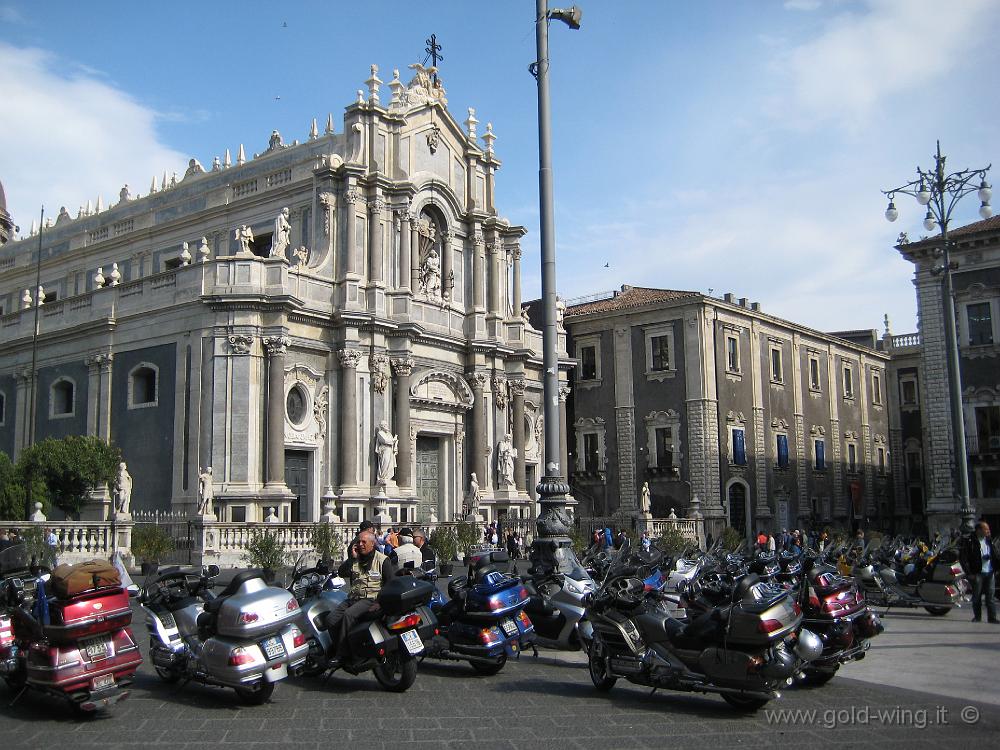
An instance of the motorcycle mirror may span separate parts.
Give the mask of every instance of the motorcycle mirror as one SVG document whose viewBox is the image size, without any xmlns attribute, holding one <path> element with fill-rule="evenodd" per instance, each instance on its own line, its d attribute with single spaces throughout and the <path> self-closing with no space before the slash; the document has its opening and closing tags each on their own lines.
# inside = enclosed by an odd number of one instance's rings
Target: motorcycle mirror
<svg viewBox="0 0 1000 750">
<path fill-rule="evenodd" d="M 220 570 L 219 566 L 214 564 L 210 564 L 206 569 L 206 574 L 209 579 L 214 578 L 220 576 Z"/>
</svg>

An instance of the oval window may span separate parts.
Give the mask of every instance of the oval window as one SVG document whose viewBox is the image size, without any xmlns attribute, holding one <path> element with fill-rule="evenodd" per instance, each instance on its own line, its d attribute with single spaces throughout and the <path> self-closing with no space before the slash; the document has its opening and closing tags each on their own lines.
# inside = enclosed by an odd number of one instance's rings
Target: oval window
<svg viewBox="0 0 1000 750">
<path fill-rule="evenodd" d="M 295 386 L 289 392 L 286 399 L 286 411 L 289 419 L 292 424 L 299 425 L 304 422 L 306 415 L 306 394 L 300 386 Z"/>
</svg>

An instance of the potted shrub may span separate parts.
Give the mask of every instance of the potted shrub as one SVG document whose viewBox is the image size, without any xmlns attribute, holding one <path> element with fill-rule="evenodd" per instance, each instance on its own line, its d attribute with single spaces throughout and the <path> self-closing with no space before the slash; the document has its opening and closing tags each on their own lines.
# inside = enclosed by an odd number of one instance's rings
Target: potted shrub
<svg viewBox="0 0 1000 750">
<path fill-rule="evenodd" d="M 458 555 L 463 559 L 468 556 L 472 547 L 481 544 L 482 540 L 481 533 L 477 525 L 464 522 L 459 522 L 456 526 L 455 531 L 458 548 Z"/>
<path fill-rule="evenodd" d="M 277 534 L 261 528 L 253 528 L 250 533 L 250 537 L 241 559 L 250 568 L 258 568 L 263 570 L 265 579 L 270 583 L 274 582 L 278 570 L 287 564 L 288 556 L 283 544 L 279 539 Z"/>
<path fill-rule="evenodd" d="M 174 544 L 172 539 L 162 527 L 155 525 L 136 525 L 132 531 L 131 542 L 131 549 L 134 560 L 139 561 L 142 575 L 148 575 L 155 572 L 158 568 L 161 558 L 173 548 Z"/>
<path fill-rule="evenodd" d="M 453 572 L 453 566 L 452 561 L 458 557 L 458 541 L 454 529 L 446 526 L 439 526 L 433 532 L 427 542 L 435 552 L 439 562 L 441 576 L 450 576 Z"/>
<path fill-rule="evenodd" d="M 326 522 L 318 522 L 313 527 L 311 534 L 311 542 L 320 560 L 329 564 L 338 562 L 341 558 L 342 542 L 341 538 L 336 528 Z"/>
</svg>

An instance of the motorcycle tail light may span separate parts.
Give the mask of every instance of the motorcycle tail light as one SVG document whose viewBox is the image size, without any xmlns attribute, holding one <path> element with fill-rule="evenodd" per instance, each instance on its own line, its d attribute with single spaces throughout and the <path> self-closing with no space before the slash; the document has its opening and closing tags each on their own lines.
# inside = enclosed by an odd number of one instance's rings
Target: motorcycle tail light
<svg viewBox="0 0 1000 750">
<path fill-rule="evenodd" d="M 958 590 L 955 586 L 947 585 L 946 588 L 946 592 L 949 597 L 953 597 L 958 595 Z"/>
<path fill-rule="evenodd" d="M 136 647 L 134 641 L 128 629 L 126 628 L 116 632 L 113 637 L 114 648 L 116 653 L 120 653 L 124 651 L 132 650 Z"/>
<path fill-rule="evenodd" d="M 484 645 L 488 646 L 502 640 L 499 630 L 496 626 L 493 626 L 488 628 L 483 628 L 480 632 L 480 639 Z"/>
<path fill-rule="evenodd" d="M 758 631 L 764 634 L 769 634 L 781 629 L 784 625 L 781 620 L 773 619 L 763 619 L 758 624 Z"/>
<path fill-rule="evenodd" d="M 303 646 L 308 642 L 308 638 L 302 631 L 298 629 L 294 629 L 292 632 L 293 648 L 299 648 Z"/>
<path fill-rule="evenodd" d="M 297 600 L 292 596 L 288 601 L 286 605 L 286 611 L 291 612 L 299 609 L 299 605 Z"/>
<path fill-rule="evenodd" d="M 802 614 L 802 610 L 801 607 L 797 601 L 796 601 L 792 603 L 792 607 L 795 614 L 797 616 Z"/>
<path fill-rule="evenodd" d="M 951 565 L 950 569 L 950 573 L 955 576 L 962 575 L 963 571 L 961 565 L 956 563 Z"/>
<path fill-rule="evenodd" d="M 529 598 L 529 595 L 527 590 L 524 586 L 519 589 L 519 596 L 521 600 L 525 600 Z"/>
<path fill-rule="evenodd" d="M 421 622 L 421 618 L 419 614 L 411 614 L 406 616 L 388 624 L 389 630 L 398 631 L 414 628 L 419 626 Z"/>
<path fill-rule="evenodd" d="M 764 665 L 765 661 L 762 656 L 756 655 L 751 655 L 748 661 L 747 668 L 747 672 L 753 672 L 757 671 Z"/>
<path fill-rule="evenodd" d="M 820 602 L 818 598 L 815 594 L 809 594 L 809 607 L 818 609 L 820 606 Z"/>
<path fill-rule="evenodd" d="M 245 648 L 237 647 L 231 651 L 228 661 L 229 666 L 240 666 L 253 663 L 255 660 L 252 654 L 250 654 Z"/>
<path fill-rule="evenodd" d="M 530 619 L 526 612 L 522 610 L 517 617 L 525 628 L 531 628 L 532 624 Z"/>
<path fill-rule="evenodd" d="M 238 622 L 241 624 L 251 624 L 257 622 L 259 618 L 257 613 L 251 612 L 241 612 L 238 618 Z"/>
</svg>

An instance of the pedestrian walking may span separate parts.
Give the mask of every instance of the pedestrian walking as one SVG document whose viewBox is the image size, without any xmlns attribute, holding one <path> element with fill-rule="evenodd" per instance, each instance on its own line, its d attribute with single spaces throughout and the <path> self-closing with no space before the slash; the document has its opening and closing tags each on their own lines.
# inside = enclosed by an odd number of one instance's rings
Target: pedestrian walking
<svg viewBox="0 0 1000 750">
<path fill-rule="evenodd" d="M 972 583 L 972 592 L 973 622 L 981 622 L 982 610 L 982 599 L 985 597 L 988 622 L 1000 625 L 996 611 L 993 594 L 994 577 L 996 560 L 1000 559 L 1000 550 L 992 538 L 989 525 L 983 520 L 976 524 L 975 531 L 963 541 L 961 553 L 961 563 Z"/>
</svg>

